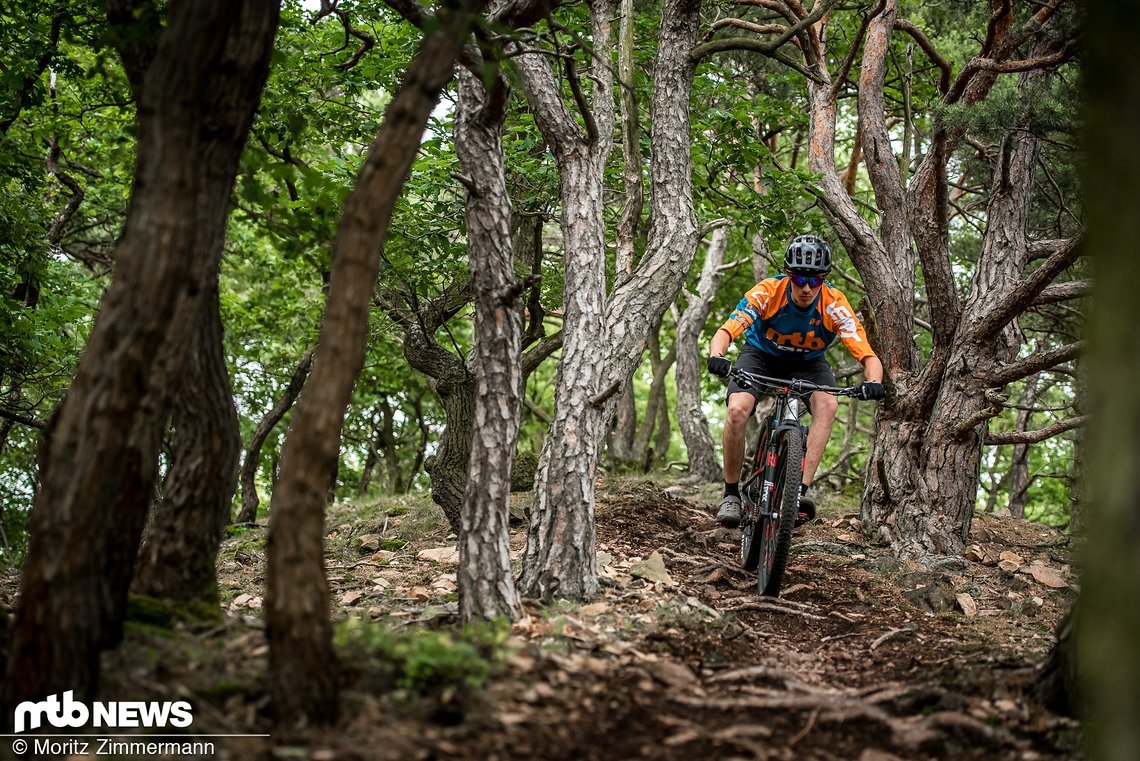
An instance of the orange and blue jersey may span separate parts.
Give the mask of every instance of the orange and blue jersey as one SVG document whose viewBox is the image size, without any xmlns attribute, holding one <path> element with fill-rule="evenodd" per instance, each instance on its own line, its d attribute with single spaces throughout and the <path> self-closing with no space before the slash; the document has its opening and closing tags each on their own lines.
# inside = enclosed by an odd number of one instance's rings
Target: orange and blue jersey
<svg viewBox="0 0 1140 761">
<path fill-rule="evenodd" d="M 812 360 L 822 356 L 825 351 L 838 337 L 854 358 L 859 361 L 874 354 L 868 342 L 864 329 L 843 293 L 825 283 L 811 305 L 802 310 L 791 301 L 787 276 L 781 275 L 763 280 L 747 293 L 721 328 L 730 334 L 733 340 L 745 333 L 747 343 L 766 355 L 791 359 Z"/>
</svg>

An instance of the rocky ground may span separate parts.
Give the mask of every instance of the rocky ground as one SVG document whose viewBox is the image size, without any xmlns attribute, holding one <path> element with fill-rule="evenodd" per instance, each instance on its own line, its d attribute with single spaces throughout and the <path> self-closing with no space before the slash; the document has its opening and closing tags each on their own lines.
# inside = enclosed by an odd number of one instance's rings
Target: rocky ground
<svg viewBox="0 0 1140 761">
<path fill-rule="evenodd" d="M 228 539 L 220 562 L 227 616 L 221 622 L 186 624 L 138 611 L 123 648 L 106 656 L 106 699 L 183 696 L 195 703 L 195 730 L 222 733 L 269 733 L 271 737 L 223 740 L 220 758 L 402 759 L 858 759 L 1022 759 L 1026 761 L 1077 757 L 1078 725 L 1037 705 L 1028 689 L 1052 643 L 1052 632 L 1075 594 L 1067 537 L 1053 529 L 1008 518 L 976 517 L 967 568 L 931 575 L 899 564 L 881 547 L 868 546 L 856 515 L 835 505 L 797 533 L 781 599 L 760 598 L 753 578 L 734 565 L 737 533 L 717 527 L 709 494 L 682 485 L 663 490 L 652 482 L 617 479 L 600 484 L 597 515 L 601 595 L 585 605 L 530 606 L 512 629 L 460 631 L 456 623 L 455 551 L 435 509 L 417 497 L 370 506 L 340 506 L 330 513 L 328 568 L 338 609 L 344 716 L 334 732 L 299 729 L 287 734 L 271 726 L 265 689 L 265 645 L 260 613 L 264 568 L 264 530 L 255 528 Z M 525 535 L 518 529 L 511 544 L 520 555 Z"/>
</svg>

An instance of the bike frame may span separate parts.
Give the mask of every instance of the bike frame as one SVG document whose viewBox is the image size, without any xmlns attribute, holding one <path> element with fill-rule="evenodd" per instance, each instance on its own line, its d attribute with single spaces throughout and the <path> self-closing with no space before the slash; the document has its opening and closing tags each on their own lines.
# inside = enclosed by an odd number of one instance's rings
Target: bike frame
<svg viewBox="0 0 1140 761">
<path fill-rule="evenodd" d="M 802 412 L 803 402 L 792 394 L 790 388 L 786 387 L 775 391 L 776 403 L 772 414 L 763 421 L 757 444 L 756 454 L 752 464 L 752 472 L 742 487 L 742 494 L 751 495 L 750 489 L 756 489 L 757 498 L 752 503 L 756 509 L 755 520 L 762 516 L 778 517 L 778 510 L 772 511 L 770 498 L 775 485 L 775 478 L 779 464 L 778 457 L 779 445 L 788 430 L 801 426 L 799 419 Z M 758 489 L 753 485 L 760 478 Z"/>
</svg>

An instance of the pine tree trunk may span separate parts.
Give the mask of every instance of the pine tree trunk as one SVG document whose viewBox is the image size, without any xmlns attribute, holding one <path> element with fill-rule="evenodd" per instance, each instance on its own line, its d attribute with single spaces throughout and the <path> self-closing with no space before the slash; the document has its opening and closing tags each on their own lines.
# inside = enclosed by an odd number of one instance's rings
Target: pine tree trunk
<svg viewBox="0 0 1140 761">
<path fill-rule="evenodd" d="M 259 503 L 259 499 L 256 488 L 256 475 L 259 468 L 262 448 L 270 433 L 292 407 L 307 381 L 316 347 L 309 347 L 301 358 L 281 396 L 270 411 L 258 423 L 245 450 L 239 478 L 241 486 L 241 508 L 235 520 L 236 524 L 251 524 L 255 522 Z M 276 478 L 276 467 L 270 469 L 274 482 Z"/>
<path fill-rule="evenodd" d="M 620 394 L 612 424 L 608 437 L 607 452 L 607 459 L 611 465 L 622 465 L 635 461 L 634 450 L 634 441 L 636 436 L 638 419 L 636 405 L 636 396 L 632 379 L 624 385 Z"/>
<path fill-rule="evenodd" d="M 512 575 L 508 529 L 511 474 L 521 416 L 522 373 L 521 362 L 522 313 L 519 302 L 520 289 L 514 278 L 510 214 L 501 137 L 509 89 L 505 78 L 497 74 L 488 90 L 474 74 L 461 69 L 455 135 L 457 155 L 470 180 L 466 208 L 469 265 L 476 304 L 475 342 L 472 361 L 476 388 L 474 412 L 475 435 L 471 439 L 467 482 L 462 505 L 458 577 L 461 620 L 502 617 L 515 619 L 521 610 Z"/>
<path fill-rule="evenodd" d="M 695 294 L 690 294 L 687 306 L 678 322 L 676 333 L 677 361 L 675 375 L 677 390 L 676 415 L 688 455 L 688 472 L 700 481 L 719 482 L 722 478 L 722 469 L 718 460 L 708 421 L 702 410 L 701 380 L 703 371 L 702 361 L 705 351 L 699 342 L 721 279 L 721 266 L 728 241 L 728 227 L 722 226 L 713 231 Z"/>
<path fill-rule="evenodd" d="M 153 488 L 160 434 L 165 421 L 165 385 L 178 370 L 180 346 L 169 346 L 175 316 L 191 314 L 188 305 L 199 299 L 206 276 L 216 270 L 221 251 L 201 250 L 201 232 L 224 229 L 226 209 L 239 157 L 263 86 L 278 18 L 277 2 L 250 0 L 240 3 L 169 3 L 167 20 L 138 99 L 137 158 L 134 189 L 124 231 L 115 253 L 116 269 L 68 396 L 60 409 L 42 459 L 42 484 L 31 519 L 29 551 L 22 578 L 21 603 L 14 624 L 4 691 L 5 705 L 74 689 L 79 699 L 91 698 L 98 669 L 98 652 L 119 640 L 128 589 Z"/>
<path fill-rule="evenodd" d="M 338 712 L 336 663 L 332 645 L 328 583 L 324 566 L 324 508 L 332 471 L 338 460 L 344 414 L 364 358 L 367 322 L 383 244 L 394 206 L 414 160 L 426 122 L 443 88 L 451 78 L 453 66 L 481 2 L 474 0 L 442 12 L 440 23 L 426 36 L 385 113 L 383 124 L 345 204 L 337 230 L 328 299 L 311 378 L 295 410 L 292 429 L 283 448 L 280 476 L 272 498 L 268 544 L 266 630 L 269 647 L 271 693 L 279 722 L 290 723 L 304 719 L 317 724 L 332 724 Z"/>
<path fill-rule="evenodd" d="M 1024 518 L 1028 497 L 1028 490 L 1032 482 L 1029 472 L 1028 458 L 1029 452 L 1029 444 L 1015 444 L 1012 448 L 1008 482 L 1009 500 L 1008 506 L 1012 516 L 1016 518 Z M 1020 410 L 1017 416 L 1015 430 L 1028 431 L 1033 418 L 1031 409 L 1037 401 L 1039 375 L 1026 381 L 1025 391 L 1021 402 L 1026 409 Z"/>
<path fill-rule="evenodd" d="M 532 507 L 529 536 L 520 587 L 528 597 L 548 600 L 558 596 L 584 600 L 596 592 L 594 533 L 594 481 L 611 405 L 590 403 L 605 376 L 606 362 L 596 343 L 604 329 L 605 256 L 602 221 L 602 173 L 600 164 L 583 151 L 561 165 L 566 267 L 562 349 L 556 384 L 558 390 L 554 418 L 548 430 L 538 467 L 535 503 Z"/>
<path fill-rule="evenodd" d="M 1140 217 L 1135 212 L 1140 176 L 1140 157 L 1135 150 L 1135 126 L 1140 115 L 1140 82 L 1135 51 L 1120 42 L 1140 35 L 1140 18 L 1125 4 L 1095 3 L 1088 5 L 1085 42 L 1086 120 L 1084 189 L 1088 236 L 1096 293 L 1088 331 L 1093 341 L 1088 371 L 1090 414 L 1099 424 L 1088 428 L 1088 451 L 1085 463 L 1091 488 L 1087 509 L 1088 534 L 1083 553 L 1080 605 L 1076 624 L 1076 651 L 1084 715 L 1090 717 L 1086 747 L 1089 757 L 1104 761 L 1126 761 L 1140 757 L 1140 648 L 1140 554 L 1137 550 L 1140 533 L 1140 472 L 1138 468 L 1140 419 L 1137 390 L 1140 385 L 1140 302 L 1135 296 L 1140 285 L 1140 263 L 1132 243 L 1140 238 Z"/>
<path fill-rule="evenodd" d="M 228 522 L 237 481 L 239 453 L 241 449 L 239 425 L 223 349 L 223 330 L 219 313 L 217 281 L 213 278 L 196 320 L 193 339 L 187 344 L 188 354 L 173 403 L 175 435 L 170 464 L 161 499 L 156 506 L 144 540 L 134 588 L 138 592 L 152 597 L 182 601 L 196 600 L 217 603 L 216 555 Z"/>
<path fill-rule="evenodd" d="M 652 201 L 647 250 L 629 282 L 618 286 L 605 304 L 604 219 L 602 215 L 603 168 L 613 127 L 612 73 L 608 66 L 595 67 L 593 115 L 597 128 L 583 141 L 545 63 L 533 56 L 520 56 L 530 101 L 543 134 L 556 153 L 561 179 L 566 287 L 562 358 L 559 370 L 555 417 L 547 435 L 539 464 L 520 589 L 529 597 L 584 599 L 596 592 L 594 498 L 598 459 L 617 392 L 627 383 L 645 348 L 649 329 L 674 299 L 693 261 L 697 239 L 692 203 L 689 110 L 693 61 L 690 57 L 699 21 L 699 3 L 692 0 L 670 0 L 663 11 L 654 76 Z M 610 2 L 592 3 L 594 55 L 608 61 Z"/>
<path fill-rule="evenodd" d="M 472 438 L 475 425 L 476 385 L 475 378 L 461 359 L 455 357 L 444 373 L 436 369 L 435 390 L 445 414 L 445 424 L 438 441 L 435 454 L 428 458 L 423 467 L 431 479 L 431 498 L 442 510 L 452 531 L 458 535 L 461 530 L 461 511 L 467 482 Z"/>
<path fill-rule="evenodd" d="M 674 363 L 676 355 L 676 344 L 665 356 L 661 358 L 659 341 L 662 325 L 659 321 L 654 330 L 650 332 L 648 351 L 652 374 L 650 387 L 646 396 L 644 419 L 635 437 L 632 451 L 634 462 L 641 464 L 651 461 L 650 445 L 660 420 L 662 405 L 667 402 L 665 384 L 667 373 Z"/>
</svg>

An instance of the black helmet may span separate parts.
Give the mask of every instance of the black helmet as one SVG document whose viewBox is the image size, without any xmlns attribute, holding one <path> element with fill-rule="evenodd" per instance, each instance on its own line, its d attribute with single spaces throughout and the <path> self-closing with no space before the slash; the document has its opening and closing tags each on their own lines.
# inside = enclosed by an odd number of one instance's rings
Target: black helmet
<svg viewBox="0 0 1140 761">
<path fill-rule="evenodd" d="M 826 243 L 819 237 L 812 235 L 800 235 L 793 239 L 786 250 L 785 259 L 785 268 L 790 271 L 805 274 L 814 273 L 825 274 L 831 270 L 832 266 L 831 253 Z"/>
</svg>

